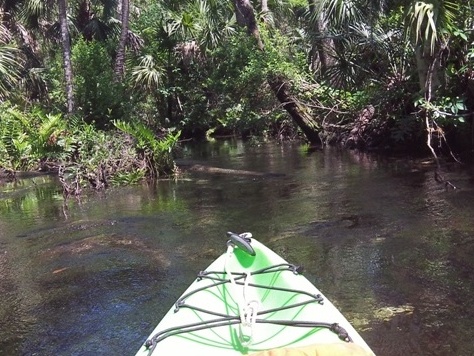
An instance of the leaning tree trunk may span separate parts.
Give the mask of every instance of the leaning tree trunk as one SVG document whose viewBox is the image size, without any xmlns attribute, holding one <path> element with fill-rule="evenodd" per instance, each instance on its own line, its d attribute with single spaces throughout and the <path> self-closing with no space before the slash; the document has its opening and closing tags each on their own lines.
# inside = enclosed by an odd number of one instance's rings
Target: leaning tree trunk
<svg viewBox="0 0 474 356">
<path fill-rule="evenodd" d="M 63 61 L 65 76 L 66 87 L 67 109 L 68 114 L 72 113 L 74 108 L 73 87 L 73 77 L 71 59 L 71 49 L 70 38 L 67 21 L 67 5 L 66 0 L 58 0 L 59 16 L 60 27 L 61 33 L 61 38 L 63 49 Z"/>
<path fill-rule="evenodd" d="M 303 132 L 308 140 L 314 145 L 321 145 L 322 143 L 319 133 L 319 127 L 305 106 L 298 101 L 291 93 L 291 87 L 288 81 L 284 78 L 280 76 L 273 76 L 267 79 L 271 88 L 285 109 Z"/>
<path fill-rule="evenodd" d="M 116 81 L 121 81 L 124 75 L 125 71 L 125 51 L 128 34 L 129 26 L 129 0 L 121 0 L 121 33 L 117 53 L 115 64 L 114 73 Z"/>
<path fill-rule="evenodd" d="M 278 75 L 273 75 L 267 78 L 267 82 L 284 108 L 295 122 L 300 128 L 311 143 L 315 145 L 321 145 L 321 140 L 318 133 L 318 125 L 306 109 L 291 93 L 291 87 L 288 80 L 282 76 Z M 259 50 L 264 51 L 264 45 L 261 39 L 255 16 L 253 7 L 249 0 L 234 0 L 237 21 L 242 26 L 246 26 L 249 34 L 255 38 L 257 42 L 257 46 Z"/>
</svg>

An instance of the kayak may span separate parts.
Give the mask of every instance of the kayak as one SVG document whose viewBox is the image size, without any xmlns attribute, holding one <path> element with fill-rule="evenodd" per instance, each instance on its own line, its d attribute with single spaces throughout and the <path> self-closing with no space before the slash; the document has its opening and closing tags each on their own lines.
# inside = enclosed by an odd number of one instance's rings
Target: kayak
<svg viewBox="0 0 474 356">
<path fill-rule="evenodd" d="M 350 323 L 332 303 L 302 274 L 302 268 L 287 261 L 247 233 L 238 234 L 227 232 L 227 250 L 203 271 L 199 272 L 196 279 L 169 310 L 137 352 L 136 356 L 169 355 L 266 355 L 374 355 L 371 349 Z"/>
</svg>

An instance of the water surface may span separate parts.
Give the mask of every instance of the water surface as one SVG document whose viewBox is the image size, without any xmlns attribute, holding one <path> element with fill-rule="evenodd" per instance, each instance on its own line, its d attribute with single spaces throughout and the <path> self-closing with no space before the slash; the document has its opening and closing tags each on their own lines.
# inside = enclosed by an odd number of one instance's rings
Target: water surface
<svg viewBox="0 0 474 356">
<path fill-rule="evenodd" d="M 94 194 L 64 203 L 60 188 L 53 178 L 43 176 L 0 185 L 0 336 L 0 355 L 132 355 L 175 300 L 192 281 L 196 273 L 225 251 L 225 231 L 248 231 L 291 262 L 304 265 L 307 277 L 329 297 L 353 323 L 378 355 L 470 355 L 474 353 L 471 334 L 474 329 L 474 317 L 470 297 L 474 292 L 473 268 L 474 242 L 474 192 L 472 180 L 462 170 L 445 173 L 461 189 L 449 191 L 434 181 L 431 168 L 405 160 L 392 160 L 330 149 L 305 154 L 297 145 L 245 144 L 239 141 L 225 141 L 184 149 L 184 157 L 215 167 L 282 174 L 277 176 L 266 176 L 196 172 L 182 175 L 179 179 L 132 187 L 112 188 L 104 194 Z"/>
</svg>

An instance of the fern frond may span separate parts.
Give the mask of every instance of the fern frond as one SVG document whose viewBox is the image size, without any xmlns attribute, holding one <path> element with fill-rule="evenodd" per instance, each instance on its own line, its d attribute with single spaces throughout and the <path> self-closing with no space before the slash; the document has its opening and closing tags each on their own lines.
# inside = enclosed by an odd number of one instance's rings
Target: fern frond
<svg viewBox="0 0 474 356">
<path fill-rule="evenodd" d="M 55 115 L 51 114 L 41 115 L 41 121 L 37 130 L 38 133 L 37 140 L 40 145 L 46 145 L 46 144 L 53 134 L 57 134 L 65 128 L 65 122 L 61 114 L 57 114 Z"/>
</svg>

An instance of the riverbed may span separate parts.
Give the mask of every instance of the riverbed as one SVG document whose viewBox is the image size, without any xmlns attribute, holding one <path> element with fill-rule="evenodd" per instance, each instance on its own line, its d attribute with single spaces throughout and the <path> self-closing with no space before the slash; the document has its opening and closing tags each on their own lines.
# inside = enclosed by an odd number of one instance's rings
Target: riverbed
<svg viewBox="0 0 474 356">
<path fill-rule="evenodd" d="M 133 355 L 174 301 L 195 278 L 196 273 L 225 251 L 226 231 L 249 232 L 289 261 L 305 266 L 305 275 L 343 312 L 378 355 L 473 355 L 472 333 L 474 329 L 474 310 L 470 303 L 474 291 L 474 184 L 471 174 L 455 165 L 443 167 L 443 173 L 458 189 L 435 182 L 431 160 L 390 158 L 330 148 L 309 152 L 296 144 L 261 143 L 227 140 L 183 147 L 183 158 L 223 170 L 183 172 L 176 178 L 137 186 L 112 188 L 102 193 L 85 194 L 78 199 L 64 200 L 60 186 L 54 177 L 40 176 L 0 185 L 0 355 Z"/>
</svg>

